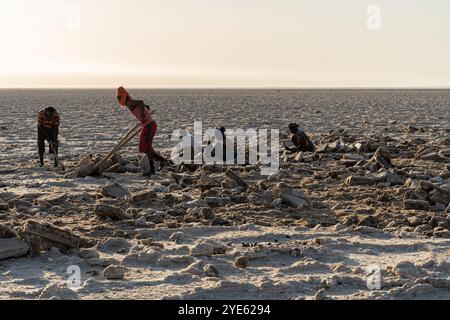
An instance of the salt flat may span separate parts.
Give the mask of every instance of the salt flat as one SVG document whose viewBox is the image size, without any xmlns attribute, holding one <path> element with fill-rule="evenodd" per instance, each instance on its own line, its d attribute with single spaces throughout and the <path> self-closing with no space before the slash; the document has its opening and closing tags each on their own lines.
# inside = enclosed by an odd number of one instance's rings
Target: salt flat
<svg viewBox="0 0 450 320">
<path fill-rule="evenodd" d="M 149 180 L 140 176 L 136 140 L 121 152 L 121 172 L 111 172 L 99 177 L 78 177 L 76 171 L 81 156 L 106 154 L 133 123 L 131 115 L 117 105 L 113 90 L 0 90 L 0 239 L 24 239 L 39 244 L 38 254 L 0 260 L 0 299 L 236 299 L 450 299 L 450 218 L 448 198 L 450 191 L 450 90 L 130 90 L 133 97 L 144 99 L 157 113 L 158 131 L 154 146 L 167 155 L 174 143 L 170 141 L 170 133 L 177 128 L 192 128 L 195 120 L 203 122 L 203 127 L 262 128 L 286 130 L 289 122 L 298 122 L 319 147 L 315 153 L 280 154 L 281 172 L 270 177 L 262 176 L 258 168 L 235 166 L 230 168 L 249 185 L 244 189 L 226 174 L 227 167 L 201 167 L 192 172 L 181 168 L 167 167 Z M 38 110 L 48 106 L 54 106 L 62 115 L 60 155 L 66 166 L 66 172 L 55 171 L 47 159 L 47 167 L 37 168 L 36 117 Z M 50 223 L 51 227 L 83 240 L 77 248 L 68 248 L 49 239 L 30 239 L 30 220 L 39 224 Z M 67 287 L 69 266 L 78 266 L 81 271 L 81 285 L 73 290 Z M 301 189 L 306 205 L 294 206 L 285 196 L 299 194 Z M 97 214 L 106 206 L 108 214 L 113 211 L 127 217 L 116 221 Z M 380 276 L 380 288 L 368 288 L 368 282 L 375 281 Z"/>
</svg>

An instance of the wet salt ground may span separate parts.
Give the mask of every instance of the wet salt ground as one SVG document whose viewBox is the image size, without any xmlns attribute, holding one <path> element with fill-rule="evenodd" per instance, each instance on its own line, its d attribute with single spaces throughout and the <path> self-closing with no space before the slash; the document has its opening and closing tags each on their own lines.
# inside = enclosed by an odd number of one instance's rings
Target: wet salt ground
<svg viewBox="0 0 450 320">
<path fill-rule="evenodd" d="M 203 128 L 223 126 L 230 128 L 256 128 L 285 129 L 290 122 L 298 122 L 304 130 L 313 135 L 344 127 L 354 132 L 372 132 L 376 134 L 388 127 L 390 121 L 397 121 L 397 125 L 434 126 L 439 127 L 448 125 L 450 114 L 450 90 L 134 90 L 130 89 L 131 95 L 138 99 L 143 99 L 153 109 L 157 111 L 158 132 L 155 141 L 156 148 L 169 149 L 175 144 L 169 140 L 172 131 L 179 128 L 192 128 L 195 121 L 203 121 Z M 53 106 L 61 113 L 61 145 L 60 152 L 62 157 L 107 152 L 134 122 L 130 113 L 125 109 L 120 108 L 115 98 L 115 90 L 0 90 L 0 166 L 7 166 L 12 162 L 27 162 L 31 158 L 36 157 L 36 118 L 38 111 L 45 107 Z M 128 151 L 136 150 L 136 139 L 127 147 Z"/>
</svg>

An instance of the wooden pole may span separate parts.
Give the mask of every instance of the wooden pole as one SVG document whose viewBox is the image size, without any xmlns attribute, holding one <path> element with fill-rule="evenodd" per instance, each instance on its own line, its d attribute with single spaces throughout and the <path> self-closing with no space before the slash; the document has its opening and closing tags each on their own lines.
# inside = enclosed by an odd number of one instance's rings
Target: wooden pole
<svg viewBox="0 0 450 320">
<path fill-rule="evenodd" d="M 141 125 L 137 124 L 136 125 L 129 129 L 125 135 L 117 142 L 116 146 L 122 143 L 125 139 L 129 137 L 129 135 L 133 133 L 133 132 L 141 127 L 139 126 Z"/>
<path fill-rule="evenodd" d="M 139 124 L 138 124 L 132 128 L 127 132 L 123 138 L 119 140 L 115 147 L 101 160 L 95 165 L 93 171 L 94 171 L 100 168 L 112 157 L 125 145 L 130 141 L 138 134 L 142 131 L 141 125 Z"/>
</svg>

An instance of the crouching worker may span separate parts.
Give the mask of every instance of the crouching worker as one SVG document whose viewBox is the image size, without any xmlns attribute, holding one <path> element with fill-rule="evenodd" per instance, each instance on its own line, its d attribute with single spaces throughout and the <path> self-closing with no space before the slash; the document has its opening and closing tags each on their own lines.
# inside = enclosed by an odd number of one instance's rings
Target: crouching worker
<svg viewBox="0 0 450 320">
<path fill-rule="evenodd" d="M 157 127 L 157 123 L 153 120 L 152 115 L 155 112 L 150 110 L 149 106 L 145 104 L 142 100 L 134 100 L 123 87 L 119 87 L 117 91 L 117 97 L 122 107 L 126 106 L 141 125 L 143 129 L 140 135 L 139 148 L 139 152 L 146 154 L 149 162 L 150 172 L 143 172 L 143 176 L 150 176 L 155 174 L 155 170 L 154 159 L 158 161 L 162 167 L 167 164 L 169 161 L 157 153 L 153 148 L 153 142 Z"/>
<path fill-rule="evenodd" d="M 49 143 L 49 154 L 53 154 L 54 158 L 54 168 L 58 167 L 58 162 L 57 158 L 58 152 L 58 136 L 59 132 L 60 118 L 58 113 L 53 107 L 49 107 L 42 110 L 38 113 L 38 136 L 37 138 L 40 167 L 44 167 L 45 140 Z"/>
<path fill-rule="evenodd" d="M 305 152 L 307 151 L 312 152 L 316 149 L 314 144 L 307 135 L 307 134 L 299 129 L 299 125 L 295 123 L 291 123 L 290 125 L 289 123 L 289 134 L 290 140 L 294 145 L 294 147 L 290 147 L 285 143 L 287 142 L 283 142 L 283 144 L 286 150 L 293 153 L 302 151 Z"/>
</svg>

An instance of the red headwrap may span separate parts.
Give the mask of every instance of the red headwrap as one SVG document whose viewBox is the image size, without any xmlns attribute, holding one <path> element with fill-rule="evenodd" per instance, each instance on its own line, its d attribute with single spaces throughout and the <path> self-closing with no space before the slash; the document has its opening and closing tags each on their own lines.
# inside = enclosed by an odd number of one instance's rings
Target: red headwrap
<svg viewBox="0 0 450 320">
<path fill-rule="evenodd" d="M 120 104 L 123 108 L 125 106 L 127 99 L 129 96 L 128 92 L 126 91 L 124 87 L 119 87 L 117 90 L 117 96 L 120 100 Z"/>
</svg>

